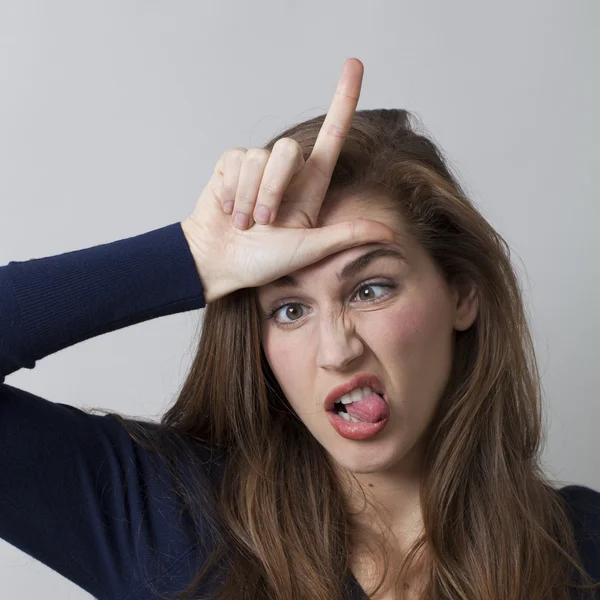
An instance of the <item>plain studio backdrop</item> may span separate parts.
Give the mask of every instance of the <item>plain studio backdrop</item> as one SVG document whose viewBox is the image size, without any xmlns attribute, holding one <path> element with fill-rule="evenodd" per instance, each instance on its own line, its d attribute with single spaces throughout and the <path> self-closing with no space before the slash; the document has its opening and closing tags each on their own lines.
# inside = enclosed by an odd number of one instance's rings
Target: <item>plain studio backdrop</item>
<svg viewBox="0 0 600 600">
<path fill-rule="evenodd" d="M 231 146 L 260 146 L 284 127 L 327 111 L 344 60 L 355 55 L 366 65 L 359 108 L 405 108 L 415 112 L 457 169 L 470 197 L 509 243 L 519 272 L 534 334 L 543 382 L 548 437 L 544 453 L 544 467 L 554 480 L 600 488 L 600 397 L 599 339 L 600 253 L 598 176 L 600 172 L 600 4 L 595 0 L 516 0 L 494 3 L 479 0 L 393 1 L 162 1 L 0 0 L 0 264 L 53 255 L 129 237 L 185 219 L 191 212 L 221 153 Z M 153 320 L 92 339 L 43 359 L 35 368 L 10 375 L 6 382 L 55 401 L 82 407 L 101 407 L 157 419 L 176 395 L 192 357 L 201 323 L 201 310 Z M 69 581 L 0 540 L 0 596 L 4 599 L 82 600 L 91 597 Z"/>
</svg>

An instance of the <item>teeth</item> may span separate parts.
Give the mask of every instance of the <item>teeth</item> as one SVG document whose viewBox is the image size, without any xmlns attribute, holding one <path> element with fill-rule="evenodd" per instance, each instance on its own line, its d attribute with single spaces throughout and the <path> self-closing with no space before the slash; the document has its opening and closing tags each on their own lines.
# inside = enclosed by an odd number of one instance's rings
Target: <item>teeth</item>
<svg viewBox="0 0 600 600">
<path fill-rule="evenodd" d="M 352 402 L 356 402 L 361 400 L 374 392 L 371 387 L 365 386 L 361 388 L 357 388 L 353 390 L 349 393 L 342 396 L 335 402 L 337 403 L 348 404 Z"/>
<path fill-rule="evenodd" d="M 345 421 L 350 422 L 359 423 L 362 422 L 358 419 L 348 414 L 349 413 L 340 412 L 339 414 Z"/>
<path fill-rule="evenodd" d="M 356 402 L 362 399 L 363 395 L 362 388 L 361 389 L 357 389 L 353 390 L 350 394 L 352 401 L 352 402 Z"/>
</svg>

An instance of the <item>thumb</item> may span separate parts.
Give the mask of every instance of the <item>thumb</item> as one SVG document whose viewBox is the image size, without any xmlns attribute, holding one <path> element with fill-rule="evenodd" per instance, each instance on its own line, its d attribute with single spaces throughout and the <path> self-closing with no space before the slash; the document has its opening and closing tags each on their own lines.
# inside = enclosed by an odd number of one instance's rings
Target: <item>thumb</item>
<svg viewBox="0 0 600 600">
<path fill-rule="evenodd" d="M 359 218 L 351 221 L 346 221 L 333 225 L 304 230 L 305 235 L 297 255 L 302 264 L 296 267 L 297 269 L 307 266 L 335 253 L 351 248 L 369 243 L 381 243 L 388 244 L 394 242 L 396 234 L 391 228 L 375 220 Z"/>
</svg>

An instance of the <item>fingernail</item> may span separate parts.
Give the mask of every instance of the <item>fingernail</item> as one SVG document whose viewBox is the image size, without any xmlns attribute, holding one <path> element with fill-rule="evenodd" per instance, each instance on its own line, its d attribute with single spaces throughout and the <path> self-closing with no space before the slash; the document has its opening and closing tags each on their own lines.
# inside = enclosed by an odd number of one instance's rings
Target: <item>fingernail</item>
<svg viewBox="0 0 600 600">
<path fill-rule="evenodd" d="M 228 214 L 231 214 L 232 212 L 234 203 L 230 201 L 226 201 L 223 206 L 223 210 Z"/>
<path fill-rule="evenodd" d="M 261 224 L 268 224 L 271 216 L 269 209 L 264 206 L 260 205 L 255 208 L 254 214 L 255 221 Z"/>
<path fill-rule="evenodd" d="M 239 229 L 244 229 L 248 227 L 249 221 L 249 216 L 243 213 L 236 213 L 235 217 L 234 218 L 234 225 Z"/>
</svg>

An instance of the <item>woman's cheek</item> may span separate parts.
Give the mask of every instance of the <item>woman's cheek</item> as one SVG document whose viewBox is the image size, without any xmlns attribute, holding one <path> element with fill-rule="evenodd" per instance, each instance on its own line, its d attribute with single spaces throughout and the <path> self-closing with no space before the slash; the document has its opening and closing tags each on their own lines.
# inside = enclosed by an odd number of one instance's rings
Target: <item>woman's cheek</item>
<svg viewBox="0 0 600 600">
<path fill-rule="evenodd" d="M 373 314 L 376 318 L 366 323 L 366 331 L 373 345 L 381 350 L 396 352 L 400 351 L 404 348 L 409 348 L 417 344 L 421 336 L 423 315 L 424 311 L 415 305 L 401 305 Z"/>
<path fill-rule="evenodd" d="M 292 390 L 297 394 L 302 391 L 301 384 L 303 380 L 306 384 L 306 375 L 303 371 L 302 366 L 306 364 L 306 358 L 302 355 L 301 348 L 287 343 L 278 343 L 274 334 L 267 342 L 264 347 L 267 360 L 271 369 L 288 400 L 293 398 Z"/>
</svg>

